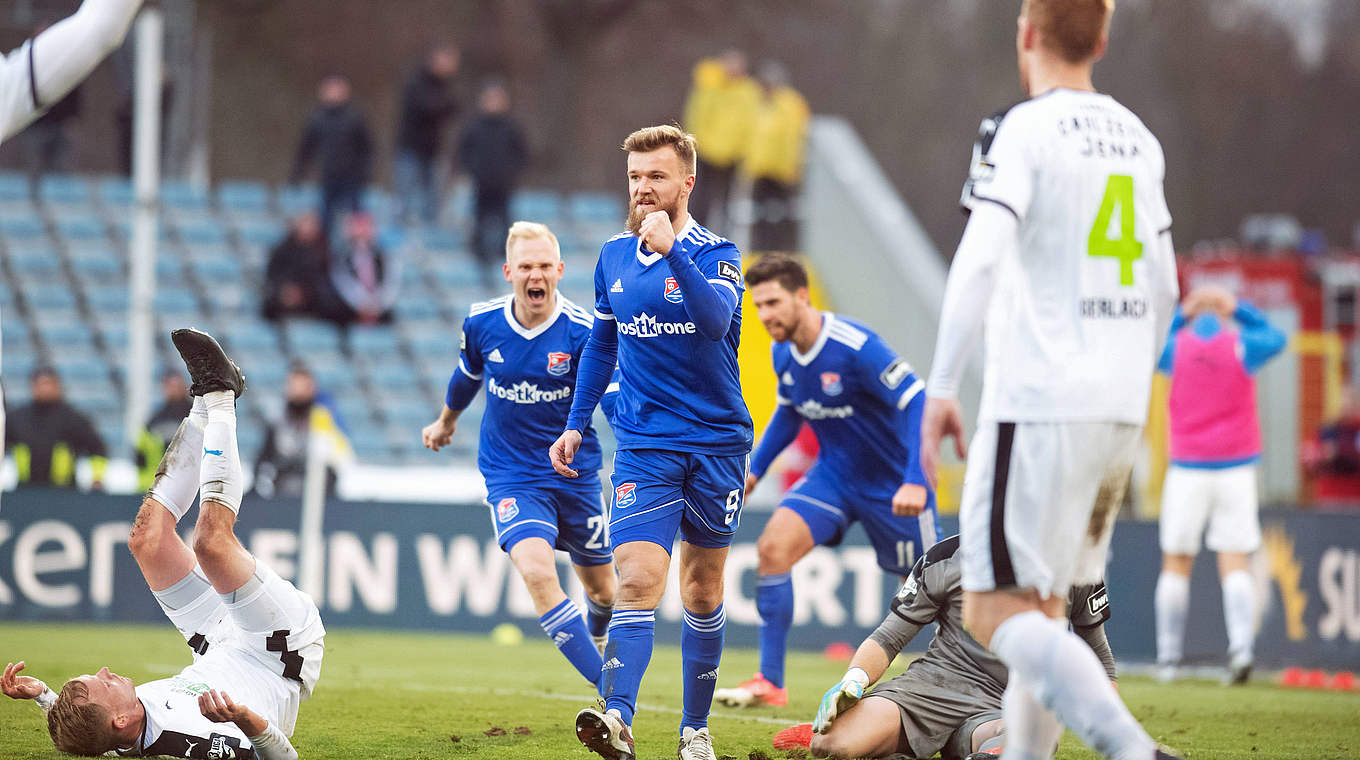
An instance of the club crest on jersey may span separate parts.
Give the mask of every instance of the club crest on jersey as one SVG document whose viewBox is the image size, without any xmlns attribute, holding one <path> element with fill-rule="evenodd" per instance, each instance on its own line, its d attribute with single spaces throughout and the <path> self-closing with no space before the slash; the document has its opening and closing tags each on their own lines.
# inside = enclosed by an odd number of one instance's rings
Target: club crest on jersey
<svg viewBox="0 0 1360 760">
<path fill-rule="evenodd" d="M 570 365 L 571 355 L 564 352 L 549 352 L 548 357 L 547 372 L 552 375 L 557 376 L 562 376 L 566 374 L 570 371 Z"/>
<path fill-rule="evenodd" d="M 820 378 L 823 392 L 829 396 L 836 396 L 842 393 L 843 387 L 839 373 L 831 372 L 822 372 Z"/>
<path fill-rule="evenodd" d="M 497 516 L 499 521 L 503 523 L 508 522 L 518 515 L 519 511 L 515 497 L 511 497 L 500 500 L 497 505 Z"/>
<path fill-rule="evenodd" d="M 683 295 L 675 278 L 667 277 L 665 283 L 665 289 L 663 295 L 667 301 L 678 304 L 683 301 Z"/>
<path fill-rule="evenodd" d="M 632 482 L 626 482 L 615 488 L 616 497 L 615 506 L 619 508 L 625 508 L 633 505 L 636 501 L 636 483 Z"/>
</svg>

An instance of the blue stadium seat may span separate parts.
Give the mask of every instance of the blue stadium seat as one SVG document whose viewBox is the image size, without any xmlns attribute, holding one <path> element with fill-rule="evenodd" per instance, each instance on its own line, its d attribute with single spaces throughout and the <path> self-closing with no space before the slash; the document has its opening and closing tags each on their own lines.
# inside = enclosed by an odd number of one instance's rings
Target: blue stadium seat
<svg viewBox="0 0 1360 760">
<path fill-rule="evenodd" d="M 441 321 L 442 317 L 439 305 L 424 299 L 400 298 L 396 302 L 394 309 L 400 321 L 407 322 L 436 322 Z"/>
<path fill-rule="evenodd" d="M 40 177 L 38 184 L 38 196 L 44 202 L 49 204 L 72 205 L 82 205 L 89 204 L 92 198 L 88 182 L 83 177 L 72 175 L 50 174 Z"/>
<path fill-rule="evenodd" d="M 97 182 L 99 199 L 107 206 L 119 207 L 130 206 L 134 200 L 134 191 L 130 180 L 125 177 L 112 176 L 103 178 Z"/>
<path fill-rule="evenodd" d="M 246 286 L 240 281 L 235 282 L 213 283 L 202 294 L 210 308 L 216 313 L 237 318 L 257 318 L 260 313 L 260 297 L 257 291 Z"/>
<path fill-rule="evenodd" d="M 223 331 L 223 337 L 229 350 L 240 356 L 280 353 L 278 337 L 273 328 L 266 323 L 252 319 L 244 319 L 227 326 Z"/>
<path fill-rule="evenodd" d="M 319 189 L 315 186 L 285 186 L 278 191 L 278 200 L 280 209 L 286 216 L 292 216 L 307 211 L 318 210 L 321 198 Z"/>
<path fill-rule="evenodd" d="M 11 241 L 31 241 L 44 236 L 46 231 L 40 220 L 35 217 L 12 217 L 0 219 L 0 234 Z"/>
<path fill-rule="evenodd" d="M 419 233 L 419 240 L 422 247 L 428 250 L 437 251 L 450 251 L 462 249 L 465 245 L 465 240 L 460 232 L 452 229 L 440 227 L 423 227 Z"/>
<path fill-rule="evenodd" d="M 522 190 L 515 193 L 511 200 L 510 209 L 512 218 L 533 221 L 552 225 L 558 222 L 561 212 L 562 203 L 560 198 L 555 192 L 542 190 Z"/>
<path fill-rule="evenodd" d="M 3 348 L 7 355 L 11 345 L 30 344 L 31 338 L 27 324 L 15 313 L 10 312 L 4 314 L 0 322 L 0 339 L 3 343 Z"/>
<path fill-rule="evenodd" d="M 109 245 L 72 247 L 68 249 L 68 256 L 72 269 L 77 276 L 89 281 L 106 283 L 122 278 L 122 260 L 117 250 Z"/>
<path fill-rule="evenodd" d="M 282 240 L 286 233 L 285 225 L 273 220 L 266 221 L 254 221 L 237 223 L 237 231 L 240 241 L 245 245 L 249 246 L 270 247 Z"/>
<path fill-rule="evenodd" d="M 64 279 L 60 258 L 52 249 L 44 244 L 34 244 L 18 245 L 10 244 L 8 258 L 11 269 L 18 282 L 26 284 L 37 282 L 51 282 Z"/>
<path fill-rule="evenodd" d="M 218 187 L 218 201 L 223 210 L 230 213 L 268 214 L 270 205 L 270 190 L 264 183 L 245 181 L 223 181 Z"/>
<path fill-rule="evenodd" d="M 622 196 L 615 193 L 579 192 L 572 195 L 569 202 L 569 214 L 573 221 L 602 223 L 607 222 L 616 223 L 626 216 L 627 210 Z"/>
<path fill-rule="evenodd" d="M 257 354 L 241 354 L 235 349 L 231 349 L 246 376 L 248 388 L 261 390 L 266 394 L 281 394 L 288 366 L 288 362 L 282 354 L 274 352 L 265 352 Z"/>
<path fill-rule="evenodd" d="M 375 392 L 384 396 L 416 392 L 420 390 L 422 382 L 412 368 L 400 363 L 382 363 L 371 366 L 369 370 L 369 377 Z"/>
<path fill-rule="evenodd" d="M 191 291 L 185 289 L 171 288 L 158 288 L 155 295 L 154 306 L 156 314 L 164 321 L 174 322 L 195 323 L 200 321 L 202 314 L 197 300 Z"/>
<path fill-rule="evenodd" d="M 0 172 L 0 202 L 30 201 L 30 186 L 28 177 L 24 174 L 15 172 Z"/>
<path fill-rule="evenodd" d="M 381 428 L 370 426 L 352 432 L 351 439 L 351 445 L 357 458 L 363 462 L 373 464 L 385 464 L 391 462 L 393 458 L 393 454 L 384 437 Z"/>
<path fill-rule="evenodd" d="M 38 324 L 39 335 L 49 349 L 65 346 L 77 346 L 88 347 L 92 345 L 94 336 L 93 331 L 88 324 L 80 323 L 71 323 L 67 324 Z"/>
<path fill-rule="evenodd" d="M 346 396 L 351 394 L 357 389 L 357 382 L 353 368 L 340 357 L 340 361 L 317 361 L 315 357 L 304 355 L 303 359 L 308 365 L 317 381 L 318 387 L 327 391 L 336 396 Z"/>
<path fill-rule="evenodd" d="M 19 404 L 20 396 L 27 397 L 28 376 L 39 364 L 37 353 L 30 348 L 26 350 L 12 350 L 8 344 L 4 346 L 3 367 L 4 376 L 10 379 L 5 383 L 6 389 L 5 402 L 11 409 Z"/>
<path fill-rule="evenodd" d="M 221 224 L 214 218 L 200 218 L 181 222 L 178 229 L 180 239 L 187 245 L 194 246 L 221 246 L 228 242 L 227 235 Z"/>
<path fill-rule="evenodd" d="M 349 330 L 349 347 L 352 354 L 373 360 L 383 360 L 392 358 L 400 355 L 400 346 L 397 333 L 394 328 L 386 326 L 355 326 Z"/>
<path fill-rule="evenodd" d="M 77 306 L 76 298 L 70 285 L 65 283 L 55 283 L 47 284 L 37 283 L 25 287 L 25 297 L 30 307 L 40 313 L 49 311 L 62 310 L 75 310 Z"/>
<path fill-rule="evenodd" d="M 97 320 L 114 317 L 124 317 L 129 308 L 130 293 L 127 286 L 120 284 L 92 285 L 86 288 L 85 294 L 88 305 Z"/>
<path fill-rule="evenodd" d="M 89 354 L 82 356 L 75 355 L 54 357 L 53 364 L 64 384 L 101 383 L 111 383 L 110 366 L 97 354 Z"/>
<path fill-rule="evenodd" d="M 83 241 L 104 240 L 108 238 L 108 231 L 103 221 L 93 214 L 87 215 L 74 215 L 61 217 L 56 220 L 56 228 L 59 236 L 68 240 L 79 240 Z"/>
<path fill-rule="evenodd" d="M 330 351 L 338 353 L 341 349 L 341 330 L 333 323 L 316 320 L 292 319 L 283 324 L 283 333 L 291 350 L 296 353 Z"/>
<path fill-rule="evenodd" d="M 101 340 L 106 350 L 115 360 L 126 355 L 129 347 L 129 332 L 125 314 L 123 315 L 111 315 L 112 318 L 100 321 L 99 330 Z"/>
<path fill-rule="evenodd" d="M 195 275 L 205 286 L 216 287 L 222 285 L 239 283 L 243 276 L 241 265 L 235 258 L 216 257 L 207 259 L 196 259 L 192 264 Z"/>
<path fill-rule="evenodd" d="M 407 332 L 409 345 L 415 355 L 423 358 L 427 361 L 435 360 L 442 357 L 447 357 L 451 360 L 448 367 L 450 371 L 457 360 L 459 340 L 457 328 L 448 326 L 436 326 L 431 329 L 412 329 Z"/>
<path fill-rule="evenodd" d="M 208 194 L 205 189 L 197 187 L 183 180 L 166 180 L 161 183 L 160 192 L 161 202 L 165 207 L 183 210 L 191 210 L 207 208 L 208 203 Z"/>
</svg>

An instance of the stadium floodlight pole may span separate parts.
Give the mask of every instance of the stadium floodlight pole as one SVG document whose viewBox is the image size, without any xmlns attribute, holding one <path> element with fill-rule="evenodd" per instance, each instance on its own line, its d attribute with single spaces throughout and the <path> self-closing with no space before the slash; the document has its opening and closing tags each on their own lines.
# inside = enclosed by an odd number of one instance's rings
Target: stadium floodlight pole
<svg viewBox="0 0 1360 760">
<path fill-rule="evenodd" d="M 155 264 L 159 215 L 158 203 L 163 55 L 163 17 L 159 7 L 147 6 L 136 21 L 133 169 L 134 203 L 130 247 L 129 349 L 124 372 L 128 402 L 125 411 L 125 438 L 130 448 L 135 447 L 139 432 L 148 418 L 155 368 L 153 306 L 155 291 Z"/>
</svg>

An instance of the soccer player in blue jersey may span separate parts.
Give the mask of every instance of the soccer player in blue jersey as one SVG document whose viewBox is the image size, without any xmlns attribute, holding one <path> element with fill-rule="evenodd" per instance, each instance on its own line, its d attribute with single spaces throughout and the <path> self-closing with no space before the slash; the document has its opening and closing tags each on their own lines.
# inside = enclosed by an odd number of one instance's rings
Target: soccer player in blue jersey
<svg viewBox="0 0 1360 760">
<path fill-rule="evenodd" d="M 487 404 L 481 427 L 478 462 L 488 490 L 488 504 L 497 539 L 526 583 L 545 633 L 585 678 L 597 685 L 601 671 L 601 648 L 608 625 L 617 585 L 611 560 L 608 527 L 600 493 L 601 448 L 589 420 L 581 427 L 580 478 L 568 481 L 555 475 L 540 454 L 564 426 L 593 318 L 557 291 L 564 268 L 557 239 L 546 225 L 520 221 L 510 227 L 504 274 L 514 293 L 472 306 L 463 326 L 459 364 L 449 382 L 445 405 L 438 419 L 422 430 L 423 445 L 435 451 L 449 444 L 461 412 L 469 405 L 485 380 Z M 561 588 L 556 567 L 555 548 L 567 551 L 585 588 L 587 611 L 585 618 Z"/>
<path fill-rule="evenodd" d="M 778 380 L 777 407 L 755 454 L 746 484 L 748 494 L 779 453 L 795 440 L 804 419 L 812 426 L 821 448 L 815 465 L 785 496 L 759 537 L 756 602 L 760 617 L 760 672 L 739 686 L 717 691 L 717 701 L 734 706 L 787 704 L 784 676 L 785 646 L 794 611 L 793 566 L 816 545 L 836 546 L 854 521 L 861 521 L 876 551 L 879 567 L 898 577 L 907 577 L 915 561 L 936 541 L 934 497 L 920 463 L 920 421 L 924 405 L 923 384 L 905 360 L 867 326 L 843 316 L 820 312 L 809 303 L 807 272 L 799 260 L 786 254 L 767 254 L 749 268 L 745 277 L 760 319 L 774 341 L 771 355 Z"/>
<path fill-rule="evenodd" d="M 681 760 L 710 760 L 715 757 L 707 725 L 724 641 L 723 572 L 729 545 L 738 526 L 753 428 L 741 395 L 737 360 L 743 287 L 738 249 L 691 219 L 686 206 L 695 181 L 696 144 L 692 136 L 671 125 L 640 129 L 625 140 L 630 206 L 627 231 L 603 244 L 595 275 L 595 323 L 579 369 L 576 393 L 566 428 L 549 453 L 556 470 L 575 479 L 591 414 L 611 380 L 617 360 L 619 386 L 611 423 L 617 439 L 610 530 L 620 583 L 601 676 L 604 710 L 582 709 L 576 720 L 577 736 L 588 748 L 611 760 L 635 758 L 631 729 L 640 683 L 652 654 L 656 608 L 666 587 L 670 555 L 679 534 L 680 592 L 685 611 L 682 635 L 683 707 L 678 754 Z"/>
</svg>

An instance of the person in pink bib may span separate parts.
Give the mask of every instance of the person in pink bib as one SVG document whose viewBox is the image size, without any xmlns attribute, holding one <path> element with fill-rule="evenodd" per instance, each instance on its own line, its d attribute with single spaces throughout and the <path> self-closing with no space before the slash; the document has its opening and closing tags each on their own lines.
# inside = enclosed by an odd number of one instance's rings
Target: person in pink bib
<svg viewBox="0 0 1360 760">
<path fill-rule="evenodd" d="M 1257 593 L 1248 566 L 1248 556 L 1260 546 L 1256 464 L 1261 454 L 1261 434 L 1257 416 L 1254 374 L 1286 346 L 1286 336 L 1255 307 L 1219 287 L 1202 287 L 1190 292 L 1177 311 L 1158 368 L 1172 377 L 1169 402 L 1170 464 L 1165 479 L 1159 531 L 1163 563 L 1155 593 L 1159 679 L 1174 680 L 1181 660 L 1192 564 L 1202 541 L 1217 554 L 1228 643 L 1229 683 L 1246 683 L 1252 668 Z"/>
</svg>

